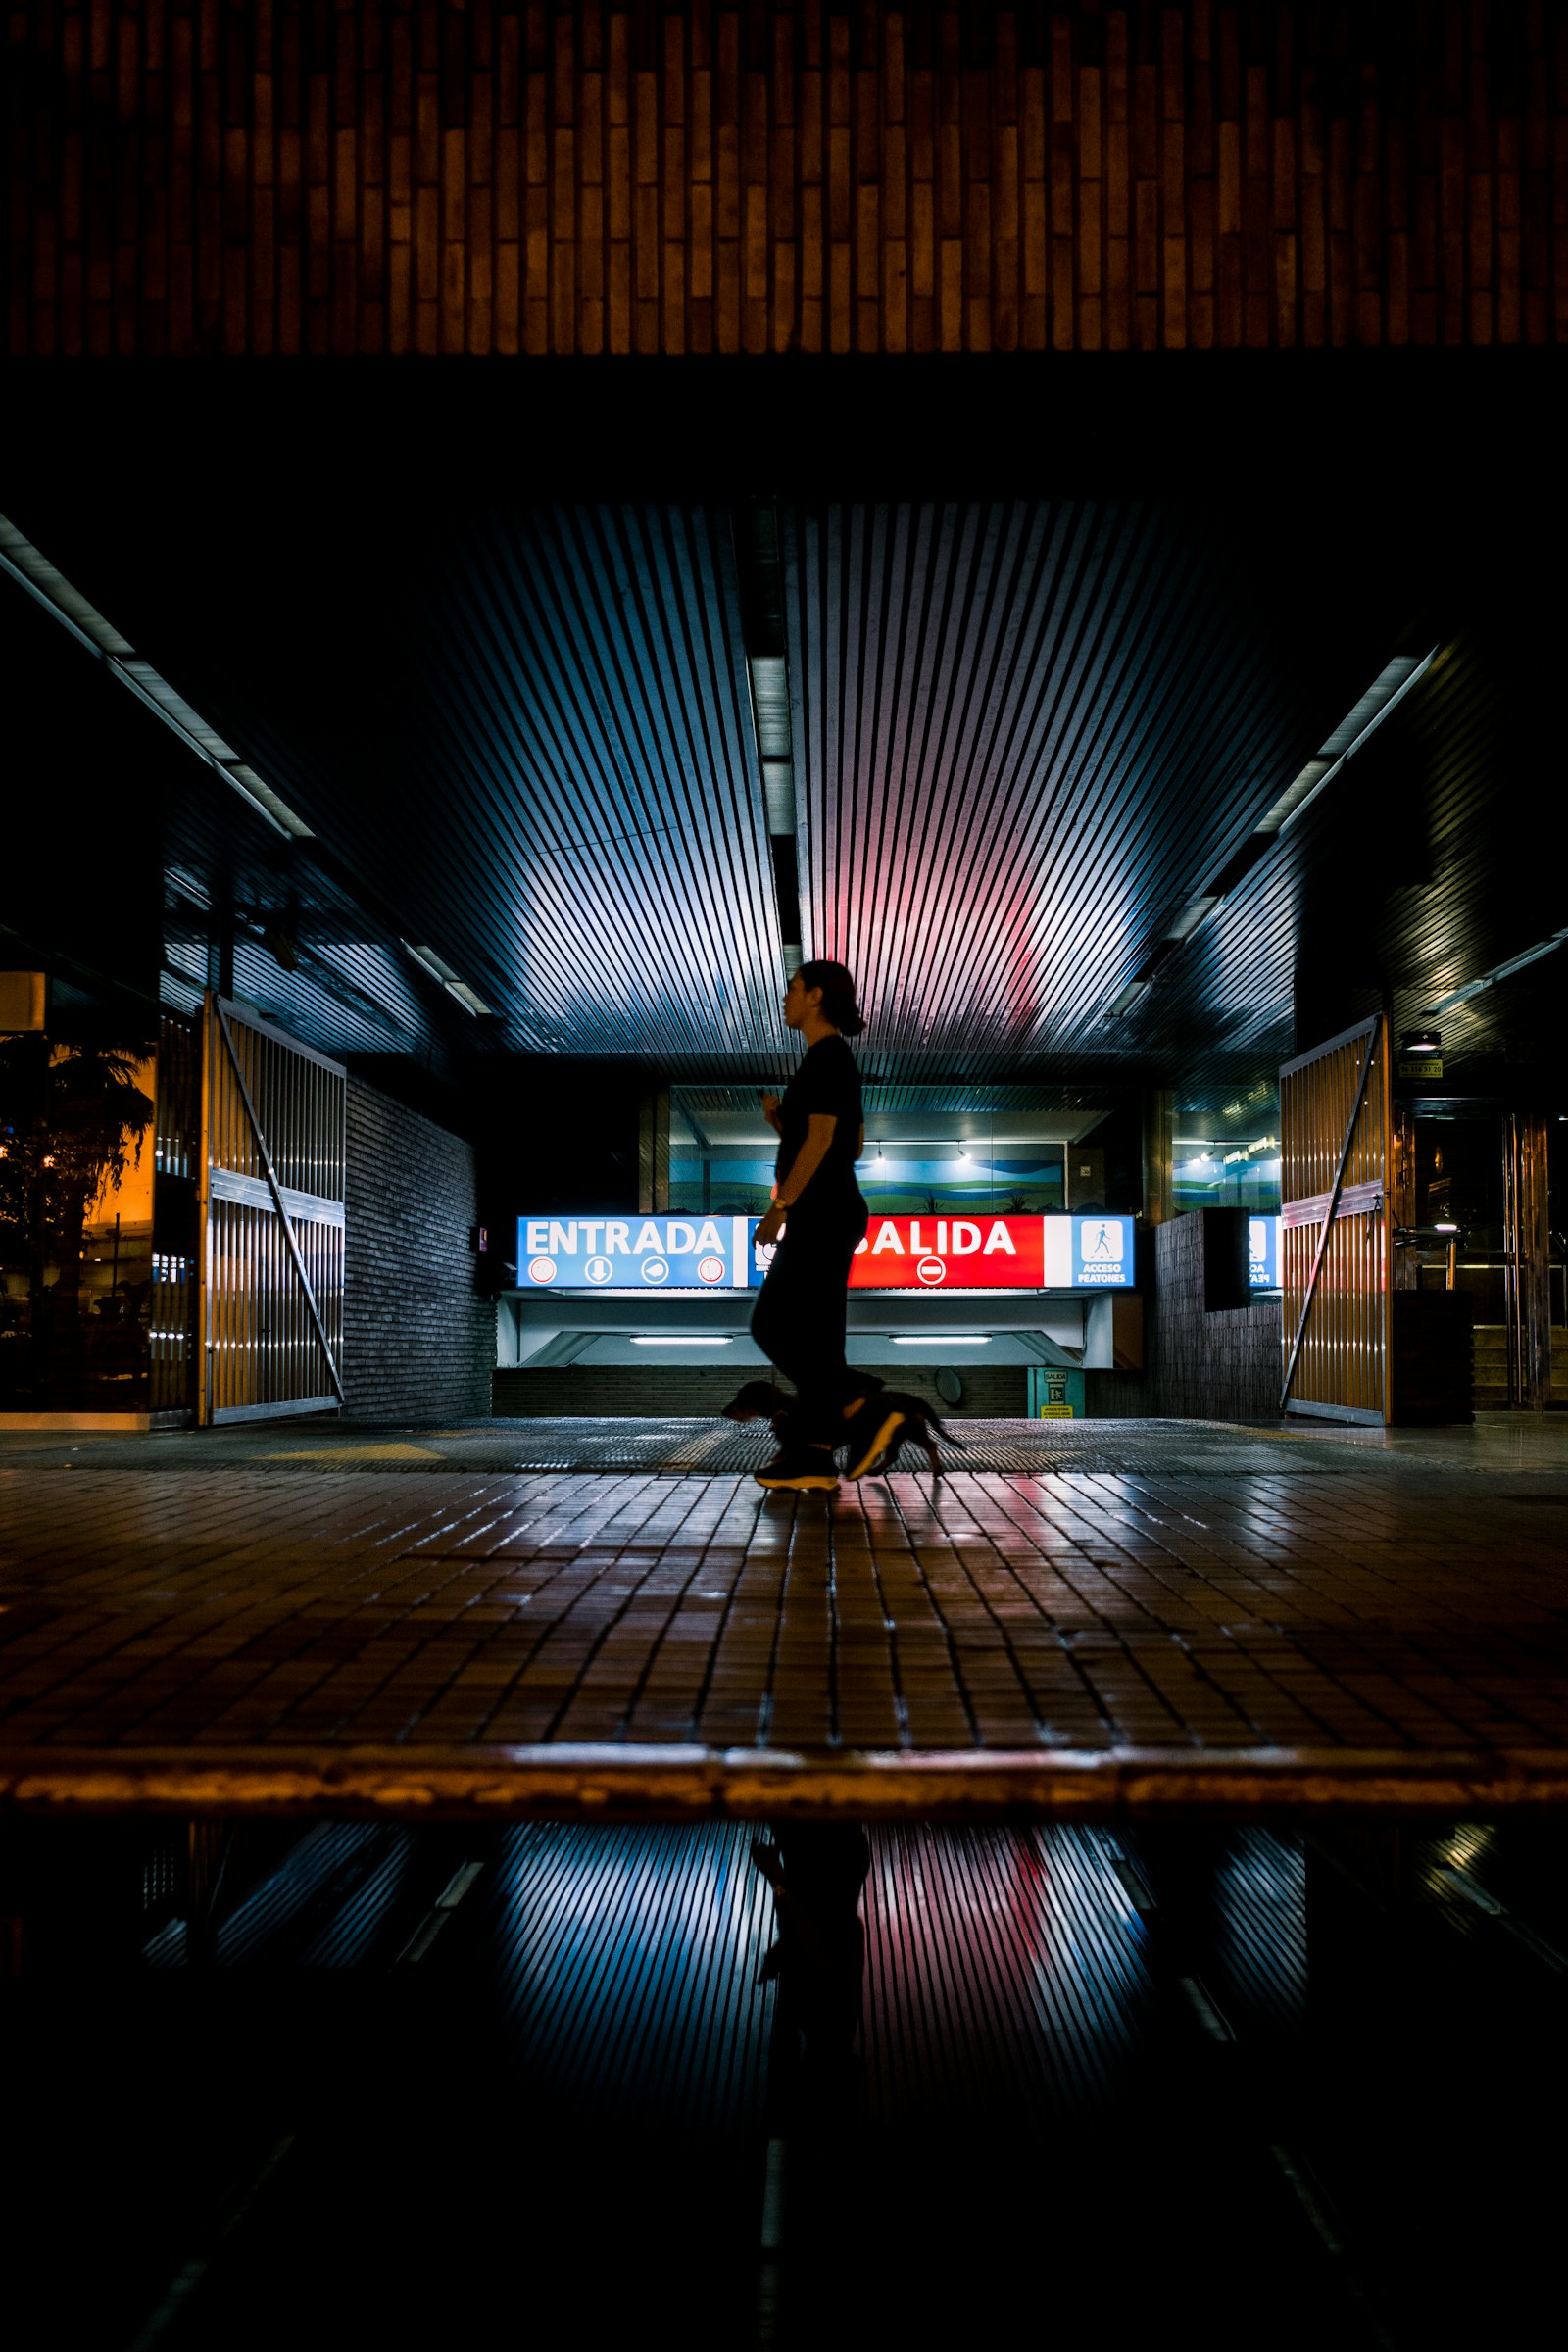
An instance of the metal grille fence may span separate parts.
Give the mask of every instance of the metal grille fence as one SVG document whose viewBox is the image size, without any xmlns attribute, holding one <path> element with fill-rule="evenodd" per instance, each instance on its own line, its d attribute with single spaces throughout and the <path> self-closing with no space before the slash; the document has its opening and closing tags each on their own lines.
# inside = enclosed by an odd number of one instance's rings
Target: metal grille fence
<svg viewBox="0 0 1568 2352">
<path fill-rule="evenodd" d="M 212 1423 L 322 1409 L 341 1402 L 346 1110 L 346 1071 L 238 1006 L 212 995 L 207 1004 L 203 1118 L 206 1200 L 204 1276 L 205 1369 L 200 1418 Z"/>
<path fill-rule="evenodd" d="M 196 1209 L 201 1140 L 201 1034 L 198 1022 L 166 1010 L 160 1017 L 156 1097 L 154 1235 L 149 1355 L 150 1372 L 149 1408 L 158 1415 L 181 1414 L 190 1410 L 196 1354 L 200 1250 Z"/>
<path fill-rule="evenodd" d="M 1391 1160 L 1391 1091 L 1386 1024 L 1377 1016 L 1285 1065 L 1281 1072 L 1283 1325 L 1287 1348 L 1284 1410 L 1378 1424 L 1390 1419 L 1391 1304 L 1390 1223 L 1385 1192 Z"/>
</svg>

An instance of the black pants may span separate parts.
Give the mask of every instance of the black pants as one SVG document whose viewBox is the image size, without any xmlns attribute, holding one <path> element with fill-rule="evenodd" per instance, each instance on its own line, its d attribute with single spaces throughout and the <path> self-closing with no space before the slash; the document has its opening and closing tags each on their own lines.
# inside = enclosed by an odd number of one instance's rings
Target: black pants
<svg viewBox="0 0 1568 2352">
<path fill-rule="evenodd" d="M 867 1214 L 862 1203 L 852 1216 L 808 1221 L 796 1210 L 773 1258 L 753 1314 L 751 1334 L 762 1351 L 796 1388 L 801 1401 L 794 1430 L 803 1443 L 835 1444 L 844 1436 L 844 1406 L 878 1384 L 851 1373 L 846 1362 L 847 1290 L 852 1257 L 867 1227 Z"/>
</svg>

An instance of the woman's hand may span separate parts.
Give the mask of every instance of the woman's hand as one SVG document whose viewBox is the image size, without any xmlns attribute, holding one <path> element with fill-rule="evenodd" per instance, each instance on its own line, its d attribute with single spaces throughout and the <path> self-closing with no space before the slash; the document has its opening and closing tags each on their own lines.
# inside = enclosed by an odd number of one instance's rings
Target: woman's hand
<svg viewBox="0 0 1568 2352">
<path fill-rule="evenodd" d="M 786 1212 L 783 1202 L 775 1200 L 761 1219 L 754 1238 L 755 1244 L 760 1246 L 771 1244 L 777 1240 L 784 1227 Z"/>
</svg>

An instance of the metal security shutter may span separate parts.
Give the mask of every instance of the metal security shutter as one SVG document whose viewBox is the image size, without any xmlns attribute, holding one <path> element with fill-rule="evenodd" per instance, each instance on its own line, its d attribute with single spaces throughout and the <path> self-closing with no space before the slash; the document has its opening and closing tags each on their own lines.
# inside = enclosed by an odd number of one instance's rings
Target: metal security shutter
<svg viewBox="0 0 1568 2352">
<path fill-rule="evenodd" d="M 1386 1195 L 1391 1159 L 1391 1091 L 1386 1024 L 1376 1016 L 1290 1062 L 1281 1069 L 1283 1326 L 1286 1348 L 1281 1410 L 1355 1422 L 1384 1423 L 1391 1419 L 1391 1229 Z"/>
<path fill-rule="evenodd" d="M 341 1405 L 347 1072 L 240 1006 L 210 993 L 206 1005 L 203 1102 L 204 1236 L 202 1324 L 205 1346 L 198 1418 L 206 1424 L 308 1412 Z"/>
</svg>

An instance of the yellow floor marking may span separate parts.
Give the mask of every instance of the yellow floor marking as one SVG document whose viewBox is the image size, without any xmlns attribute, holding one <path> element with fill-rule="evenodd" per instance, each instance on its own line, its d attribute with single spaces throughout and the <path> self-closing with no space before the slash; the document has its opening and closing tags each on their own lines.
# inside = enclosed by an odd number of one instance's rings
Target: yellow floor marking
<svg viewBox="0 0 1568 2352">
<path fill-rule="evenodd" d="M 255 1458 L 269 1459 L 424 1459 L 440 1461 L 446 1457 L 430 1448 L 396 1442 L 387 1444 L 327 1447 L 320 1446 L 269 1453 Z"/>
</svg>

